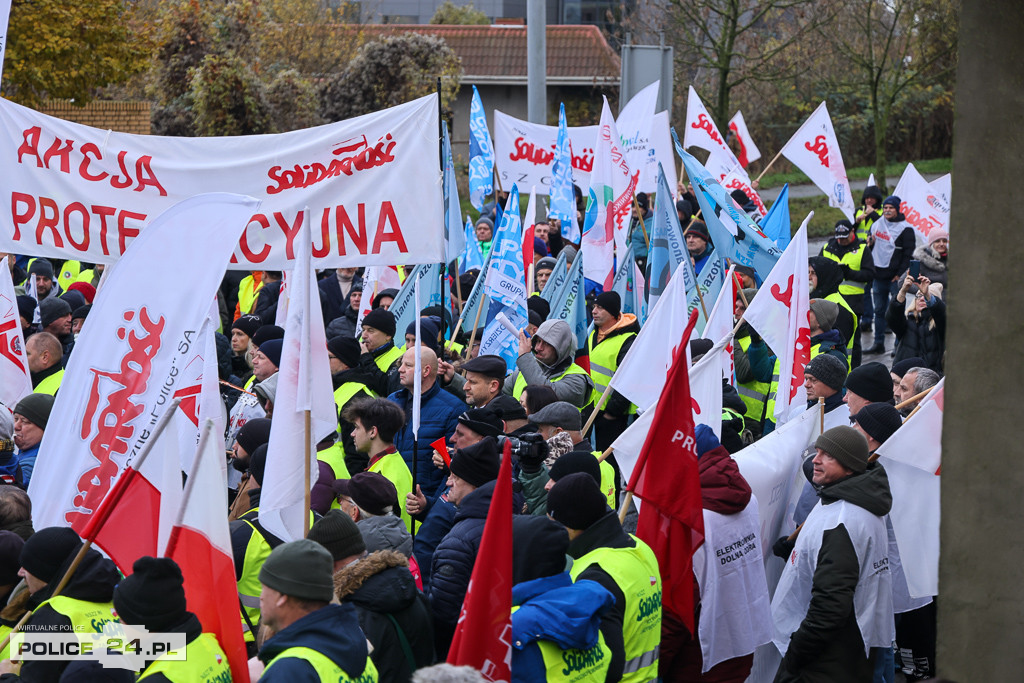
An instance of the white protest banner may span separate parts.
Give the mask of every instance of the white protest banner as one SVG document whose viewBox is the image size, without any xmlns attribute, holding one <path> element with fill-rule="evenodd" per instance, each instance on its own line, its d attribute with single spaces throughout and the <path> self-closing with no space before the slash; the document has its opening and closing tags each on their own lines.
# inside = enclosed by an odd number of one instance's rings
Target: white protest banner
<svg viewBox="0 0 1024 683">
<path fill-rule="evenodd" d="M 730 193 L 737 189 L 741 190 L 754 204 L 759 215 L 755 220 L 759 220 L 767 214 L 768 210 L 759 194 L 753 187 L 751 179 L 744 169 L 736 167 L 720 178 L 721 185 Z"/>
<path fill-rule="evenodd" d="M 240 193 L 264 200 L 260 211 L 252 216 L 236 245 L 229 268 L 291 270 L 304 207 L 312 209 L 314 265 L 319 268 L 442 262 L 444 258 L 444 213 L 438 140 L 439 132 L 436 94 L 382 111 L 314 128 L 277 134 L 236 137 L 178 138 L 128 134 L 96 129 L 50 117 L 6 100 L 0 102 L 0 251 L 113 264 L 153 217 L 189 196 L 210 191 Z"/>
<path fill-rule="evenodd" d="M 853 221 L 856 208 L 851 192 L 839 145 L 825 102 L 823 101 L 786 144 L 780 152 L 784 156 L 811 179 L 814 184 L 828 196 L 830 206 L 840 209 L 849 220 Z"/>
<path fill-rule="evenodd" d="M 638 190 L 649 194 L 657 192 L 658 174 L 658 166 L 660 162 L 667 178 L 671 179 L 674 193 L 675 180 L 678 178 L 673 144 L 671 134 L 668 110 L 655 114 L 651 127 L 651 141 L 644 164 L 640 168 L 640 178 L 638 184 Z"/>
<path fill-rule="evenodd" d="M 937 189 L 934 184 L 928 182 L 917 170 L 911 162 L 906 168 L 894 191 L 901 201 L 900 211 L 905 215 L 907 223 L 914 228 L 918 236 L 918 242 L 927 242 L 929 233 L 935 229 L 949 229 L 950 208 L 948 197 L 941 192 L 942 185 Z"/>
<path fill-rule="evenodd" d="M 550 187 L 559 127 L 531 123 L 494 110 L 494 126 L 495 165 L 504 190 L 508 191 L 513 184 L 523 187 L 537 186 Z M 594 160 L 594 153 L 598 130 L 598 126 L 568 127 L 573 183 L 581 188 L 587 188 Z"/>
<path fill-rule="evenodd" d="M 705 166 L 718 180 L 731 170 L 740 166 L 740 162 L 727 144 L 694 88 L 690 85 L 688 93 L 686 119 L 684 126 L 683 148 L 696 147 L 709 151 L 711 154 Z"/>
<path fill-rule="evenodd" d="M 0 266 L 0 320 L 0 403 L 12 411 L 20 399 L 32 392 L 32 388 L 20 319 L 20 315 L 10 269 L 3 262 Z"/>
<path fill-rule="evenodd" d="M 33 520 L 38 527 L 71 525 L 77 529 L 86 524 L 128 460 L 132 460 L 152 434 L 151 430 L 183 384 L 183 367 L 205 343 L 199 334 L 229 257 L 248 218 L 261 208 L 259 199 L 218 193 L 193 196 L 162 213 L 134 242 L 98 294 L 69 363 L 40 448 L 50 456 L 37 461 L 28 492 L 33 500 Z M 176 281 L 174 286 L 154 286 L 154 274 L 166 264 L 190 264 L 190 276 Z"/>
<path fill-rule="evenodd" d="M 651 136 L 660 81 L 655 81 L 638 92 L 622 107 L 615 121 L 628 167 L 639 170 L 646 165 L 649 153 L 652 149 Z"/>
<path fill-rule="evenodd" d="M 5 51 L 7 41 L 8 27 L 8 23 L 12 0 L 0 0 L 0 81 L 2 81 L 2 74 Z"/>
</svg>

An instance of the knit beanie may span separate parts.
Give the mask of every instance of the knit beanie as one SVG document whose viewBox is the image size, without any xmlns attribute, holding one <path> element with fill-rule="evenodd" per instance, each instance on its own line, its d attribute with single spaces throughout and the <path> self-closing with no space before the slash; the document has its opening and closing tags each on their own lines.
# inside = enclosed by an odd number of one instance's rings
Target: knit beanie
<svg viewBox="0 0 1024 683">
<path fill-rule="evenodd" d="M 18 310 L 20 316 L 31 322 L 34 318 L 35 310 L 37 306 L 37 302 L 33 297 L 26 295 L 17 295 L 17 302 Z"/>
<path fill-rule="evenodd" d="M 833 329 L 838 315 L 839 308 L 836 303 L 823 299 L 812 299 L 809 306 L 811 311 L 815 314 L 818 324 L 822 331 L 826 332 Z"/>
<path fill-rule="evenodd" d="M 364 540 L 355 522 L 341 510 L 333 509 L 313 524 L 308 534 L 308 539 L 314 541 L 324 547 L 330 554 L 335 562 L 352 556 L 362 554 L 366 549 Z"/>
<path fill-rule="evenodd" d="M 452 474 L 462 479 L 472 486 L 479 487 L 497 478 L 500 467 L 500 458 L 495 437 L 488 436 L 475 444 L 458 450 L 452 458 L 450 469 Z"/>
<path fill-rule="evenodd" d="M 59 298 L 49 297 L 39 302 L 40 324 L 43 329 L 55 321 L 67 315 L 71 314 L 71 307 L 69 303 Z"/>
<path fill-rule="evenodd" d="M 892 365 L 891 372 L 902 379 L 909 370 L 915 368 L 925 366 L 925 361 L 919 357 L 910 357 L 896 362 Z"/>
<path fill-rule="evenodd" d="M 43 276 L 41 277 L 52 279 L 54 278 L 54 272 L 53 267 L 50 261 L 44 258 L 36 258 L 29 267 L 29 274 Z"/>
<path fill-rule="evenodd" d="M 539 327 L 544 321 L 540 314 L 536 310 L 530 309 L 528 311 L 528 324 L 535 327 Z"/>
<path fill-rule="evenodd" d="M 540 578 L 558 575 L 565 571 L 569 539 L 564 527 L 554 520 L 542 515 L 516 515 L 513 519 L 513 583 L 516 584 Z"/>
<path fill-rule="evenodd" d="M 265 470 L 268 448 L 267 444 L 265 443 L 258 446 L 254 451 L 250 453 L 249 468 L 249 472 L 258 485 L 262 487 Z"/>
<path fill-rule="evenodd" d="M 73 311 L 77 308 L 86 305 L 87 301 L 82 293 L 74 290 L 69 290 L 59 295 L 58 299 L 66 303 L 69 308 L 69 312 Z"/>
<path fill-rule="evenodd" d="M 532 296 L 527 299 L 527 307 L 529 311 L 534 311 L 539 314 L 542 321 L 547 319 L 550 314 L 551 308 L 550 303 L 541 297 L 537 296 Z"/>
<path fill-rule="evenodd" d="M 440 319 L 433 317 L 420 317 L 420 338 L 422 344 L 439 355 L 440 351 L 440 346 L 438 342 L 440 327 L 438 323 Z M 406 335 L 415 335 L 415 320 L 409 324 L 405 332 Z"/>
<path fill-rule="evenodd" d="M 871 403 L 884 403 L 891 402 L 893 398 L 893 383 L 889 372 L 883 364 L 878 362 L 871 362 L 862 365 L 850 371 L 845 382 L 846 389 Z"/>
<path fill-rule="evenodd" d="M 470 409 L 462 413 L 458 418 L 458 422 L 478 434 L 485 437 L 489 436 L 494 437 L 501 435 L 503 432 L 504 426 L 501 418 L 491 409 L 486 408 L 476 408 Z"/>
<path fill-rule="evenodd" d="M 262 325 L 262 321 L 259 315 L 248 314 L 240 316 L 231 326 L 232 330 L 238 329 L 247 336 L 252 338 L 256 332 Z"/>
<path fill-rule="evenodd" d="M 270 553 L 259 572 L 259 581 L 268 587 L 285 595 L 300 599 L 330 602 L 334 593 L 333 574 L 334 560 L 331 554 L 321 545 L 313 540 L 306 538 L 280 545 Z"/>
<path fill-rule="evenodd" d="M 685 231 L 684 236 L 693 234 L 703 239 L 709 243 L 712 241 L 706 225 L 703 221 L 696 220 Z"/>
<path fill-rule="evenodd" d="M 595 304 L 603 309 L 617 319 L 621 314 L 621 297 L 615 290 L 602 293 L 596 297 Z"/>
<path fill-rule="evenodd" d="M 863 473 L 867 467 L 869 454 L 866 439 L 855 429 L 849 426 L 841 425 L 827 430 L 818 437 L 815 442 L 815 447 L 827 453 L 843 466 L 857 473 Z"/>
<path fill-rule="evenodd" d="M 894 206 L 898 211 L 902 203 L 901 198 L 895 195 L 892 195 L 883 200 L 882 205 L 883 207 L 889 205 Z"/>
<path fill-rule="evenodd" d="M 13 413 L 24 417 L 38 427 L 45 430 L 54 402 L 54 397 L 48 394 L 34 393 L 26 396 L 19 401 L 16 405 Z"/>
<path fill-rule="evenodd" d="M 543 270 L 548 271 L 552 271 L 554 268 L 557 262 L 555 258 L 548 256 L 539 259 L 535 267 L 535 273 L 538 273 Z"/>
<path fill-rule="evenodd" d="M 181 569 L 173 559 L 148 557 L 140 557 L 133 565 L 133 572 L 119 583 L 114 589 L 113 602 L 118 615 L 124 623 L 143 626 L 150 631 L 163 632 L 183 623 L 188 615 Z"/>
<path fill-rule="evenodd" d="M 754 298 L 758 290 L 755 288 L 745 288 L 741 290 L 746 300 L 748 305 Z M 738 295 L 736 298 L 742 300 Z"/>
<path fill-rule="evenodd" d="M 699 458 L 712 450 L 721 446 L 721 442 L 709 426 L 702 424 L 698 424 L 695 428 L 695 436 L 697 455 Z"/>
<path fill-rule="evenodd" d="M 267 341 L 274 339 L 283 339 L 285 332 L 283 328 L 275 325 L 261 325 L 251 337 L 252 344 L 258 348 Z"/>
<path fill-rule="evenodd" d="M 366 314 L 362 322 L 363 327 L 369 327 L 381 331 L 386 335 L 393 338 L 396 332 L 396 322 L 394 314 L 381 308 L 375 308 Z"/>
<path fill-rule="evenodd" d="M 600 463 L 591 451 L 572 451 L 559 457 L 549 468 L 549 476 L 551 480 L 556 482 L 569 475 L 583 472 L 588 474 L 600 485 L 601 478 Z"/>
<path fill-rule="evenodd" d="M 25 541 L 12 531 L 2 530 L 0 534 L 0 585 L 16 585 L 20 580 L 18 573 L 20 567 L 19 560 Z"/>
<path fill-rule="evenodd" d="M 569 529 L 585 530 L 599 520 L 608 510 L 606 499 L 592 476 L 583 471 L 563 477 L 548 491 L 547 510 L 549 515 Z"/>
<path fill-rule="evenodd" d="M 79 307 L 72 312 L 72 320 L 86 319 L 88 315 L 91 310 L 92 305 L 87 303 L 86 305 Z"/>
<path fill-rule="evenodd" d="M 474 223 L 474 228 L 480 224 L 484 224 L 491 228 L 493 237 L 494 224 L 493 220 L 486 216 L 480 216 Z"/>
<path fill-rule="evenodd" d="M 337 336 L 327 340 L 327 348 L 338 360 L 349 368 L 353 368 L 357 366 L 362 352 L 359 342 L 355 337 Z"/>
<path fill-rule="evenodd" d="M 96 288 L 91 283 L 83 282 L 75 282 L 70 284 L 67 289 L 69 292 L 76 291 L 81 293 L 87 303 L 91 304 L 96 294 Z"/>
<path fill-rule="evenodd" d="M 900 413 L 893 405 L 886 403 L 870 403 L 850 418 L 857 422 L 866 433 L 879 443 L 883 443 L 902 426 L 903 422 Z"/>
<path fill-rule="evenodd" d="M 928 232 L 927 245 L 930 246 L 935 242 L 941 239 L 949 240 L 949 235 L 948 231 L 942 228 L 934 228 Z"/>
<path fill-rule="evenodd" d="M 48 583 L 57 578 L 62 566 L 69 565 L 72 558 L 82 547 L 82 542 L 78 535 L 69 527 L 50 527 L 35 532 L 25 543 L 21 550 L 20 559 L 21 567 L 39 579 Z"/>
<path fill-rule="evenodd" d="M 815 357 L 805 366 L 804 374 L 812 376 L 836 391 L 841 390 L 847 375 L 847 367 L 845 363 L 829 353 L 822 353 Z"/>
<path fill-rule="evenodd" d="M 486 407 L 494 412 L 502 421 L 523 420 L 527 419 L 527 414 L 521 403 L 511 396 L 506 394 L 501 393 L 490 401 Z"/>
<path fill-rule="evenodd" d="M 236 434 L 236 442 L 251 456 L 255 452 L 258 447 L 265 445 L 269 442 L 271 424 L 271 420 L 267 418 L 255 418 L 245 422 Z"/>
</svg>

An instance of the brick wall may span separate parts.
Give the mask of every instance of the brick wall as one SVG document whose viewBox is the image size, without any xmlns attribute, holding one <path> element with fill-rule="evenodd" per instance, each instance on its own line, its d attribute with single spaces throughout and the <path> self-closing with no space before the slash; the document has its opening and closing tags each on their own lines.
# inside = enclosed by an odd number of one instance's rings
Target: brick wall
<svg viewBox="0 0 1024 683">
<path fill-rule="evenodd" d="M 150 115 L 151 103 L 142 101 L 94 101 L 83 107 L 77 106 L 67 101 L 59 100 L 52 100 L 45 103 L 40 110 L 44 113 L 55 117 L 101 129 L 137 134 L 150 134 L 151 130 Z"/>
</svg>

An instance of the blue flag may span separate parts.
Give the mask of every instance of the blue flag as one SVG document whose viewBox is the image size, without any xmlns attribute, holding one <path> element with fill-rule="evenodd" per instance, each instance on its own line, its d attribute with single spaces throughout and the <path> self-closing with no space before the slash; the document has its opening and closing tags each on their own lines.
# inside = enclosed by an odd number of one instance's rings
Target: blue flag
<svg viewBox="0 0 1024 683">
<path fill-rule="evenodd" d="M 485 299 L 484 290 L 484 285 L 491 262 L 491 258 L 494 252 L 492 250 L 491 254 L 485 259 L 473 287 L 463 305 L 463 318 L 462 329 L 468 334 L 472 334 L 473 326 L 481 322 L 477 320 L 477 312 Z M 486 322 L 486 308 L 482 314 L 480 320 Z"/>
<path fill-rule="evenodd" d="M 421 310 L 428 307 L 442 305 L 442 288 L 441 283 L 442 265 L 437 263 L 417 265 L 406 279 L 389 308 L 396 320 L 396 346 L 400 346 L 404 341 L 406 329 L 420 315 L 415 303 L 414 284 L 419 279 L 420 285 L 420 300 Z"/>
<path fill-rule="evenodd" d="M 451 263 L 466 249 L 465 234 L 462 229 L 461 220 L 461 211 L 449 133 L 447 124 L 443 125 L 443 148 L 444 162 L 443 189 L 445 212 L 446 263 Z"/>
<path fill-rule="evenodd" d="M 774 241 L 780 249 L 785 250 L 791 239 L 791 221 L 788 203 L 788 182 L 782 190 L 766 215 L 761 221 L 761 225 L 763 233 Z"/>
<path fill-rule="evenodd" d="M 518 355 L 518 333 L 528 325 L 526 277 L 522 253 L 522 229 L 519 211 L 519 188 L 513 183 L 501 222 L 492 244 L 491 261 L 484 285 L 484 291 L 491 303 L 487 312 L 488 321 L 481 340 L 480 355 L 492 354 L 501 356 L 510 368 L 515 366 Z M 500 319 L 499 314 L 505 318 L 505 323 Z"/>
<path fill-rule="evenodd" d="M 494 150 L 481 99 L 477 89 L 474 84 L 469 120 L 470 131 L 469 189 L 471 205 L 478 211 L 482 211 L 485 197 L 493 193 L 493 170 L 495 159 Z"/>
<path fill-rule="evenodd" d="M 692 313 L 695 308 L 699 310 L 697 325 L 696 329 L 702 333 L 707 322 L 706 314 L 710 313 L 724 285 L 727 268 L 723 259 L 713 253 L 698 279 L 697 288 L 699 288 L 700 295 L 695 288 L 692 294 L 688 293 L 688 313 Z M 703 297 L 704 306 L 700 305 Z"/>
<path fill-rule="evenodd" d="M 577 254 L 569 268 L 564 294 L 557 303 L 561 304 L 553 308 L 548 320 L 563 320 L 568 323 L 576 339 L 576 349 L 585 348 L 587 342 L 588 330 L 586 303 L 584 295 L 584 282 L 582 264 L 582 254 Z"/>
<path fill-rule="evenodd" d="M 635 315 L 641 326 L 647 317 L 647 305 L 642 292 L 639 290 L 636 278 L 636 266 L 633 256 L 633 250 L 631 245 L 627 250 L 626 254 L 621 263 L 619 263 L 613 279 L 612 291 L 619 294 L 621 302 L 621 313 Z"/>
<path fill-rule="evenodd" d="M 559 219 L 561 223 L 561 234 L 567 241 L 578 244 L 581 237 L 577 222 L 576 203 L 573 188 L 571 160 L 571 151 L 566 122 L 564 103 L 560 103 L 559 126 L 549 194 L 550 202 L 548 216 Z"/>
<path fill-rule="evenodd" d="M 659 163 L 657 192 L 655 197 L 654 220 L 650 238 L 648 262 L 647 284 L 649 292 L 648 305 L 652 309 L 668 285 L 670 279 L 676 272 L 680 265 L 684 266 L 685 285 L 688 293 L 694 292 L 696 280 L 672 197 L 663 169 Z"/>
<path fill-rule="evenodd" d="M 561 300 L 562 292 L 564 285 L 568 278 L 568 269 L 566 251 L 563 249 L 559 254 L 554 267 L 548 280 L 540 294 L 541 297 L 550 304 Z"/>
<path fill-rule="evenodd" d="M 484 260 L 483 255 L 480 249 L 479 242 L 476 237 L 473 223 L 467 215 L 464 229 L 465 243 L 465 248 L 459 261 L 459 274 L 475 268 L 482 269 L 484 264 Z"/>
<path fill-rule="evenodd" d="M 719 257 L 727 258 L 736 264 L 752 267 L 761 280 L 765 279 L 782 254 L 782 250 L 763 233 L 750 217 L 736 207 L 726 191 L 693 156 L 683 150 L 673 128 L 672 134 L 676 150 L 682 159 L 687 174 L 693 186 L 702 214 Z"/>
</svg>

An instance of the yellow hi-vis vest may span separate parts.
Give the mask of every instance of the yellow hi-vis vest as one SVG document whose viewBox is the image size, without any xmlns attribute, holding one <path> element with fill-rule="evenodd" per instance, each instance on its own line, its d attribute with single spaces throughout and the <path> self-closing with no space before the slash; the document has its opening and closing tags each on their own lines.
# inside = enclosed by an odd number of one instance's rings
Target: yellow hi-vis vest
<svg viewBox="0 0 1024 683">
<path fill-rule="evenodd" d="M 823 250 L 821 255 L 842 265 L 848 266 L 852 271 L 857 271 L 861 270 L 862 260 L 867 247 L 863 242 L 858 245 L 858 250 L 844 253 L 841 257 L 829 251 L 827 246 Z M 844 279 L 838 289 L 839 293 L 845 296 L 851 296 L 865 293 L 866 287 L 866 283 Z"/>
<path fill-rule="evenodd" d="M 258 519 L 258 508 L 254 508 L 239 518 L 253 529 L 245 551 L 241 576 L 237 585 L 238 594 L 241 606 L 254 628 L 258 628 L 260 617 L 260 601 L 261 585 L 258 578 L 260 569 L 272 550 L 272 547 L 254 521 Z M 241 617 L 243 634 L 246 642 L 255 642 L 255 634 L 250 629 L 245 617 Z"/>
<path fill-rule="evenodd" d="M 856 314 L 846 301 L 841 293 L 834 293 L 827 296 L 826 300 L 836 303 L 839 307 L 847 310 L 853 318 L 853 333 L 846 343 L 846 350 L 848 370 L 851 369 L 852 357 L 852 352 L 855 340 L 855 336 L 859 333 L 859 320 Z"/>
<path fill-rule="evenodd" d="M 595 328 L 588 339 L 587 345 L 590 361 L 590 375 L 595 385 L 592 396 L 591 401 L 596 403 L 606 390 L 617 367 L 617 360 L 620 350 L 628 338 L 636 336 L 635 332 L 620 334 L 604 340 L 594 346 L 597 332 Z M 629 414 L 636 414 L 636 407 L 631 404 Z M 606 403 L 596 407 L 597 410 L 603 410 Z"/>
<path fill-rule="evenodd" d="M 238 310 L 239 316 L 246 315 L 251 313 L 257 298 L 259 292 L 263 285 L 262 280 L 257 282 L 254 276 L 251 274 L 241 280 L 238 290 Z"/>
<path fill-rule="evenodd" d="M 606 679 L 611 659 L 611 650 L 607 646 L 602 633 L 598 632 L 598 639 L 594 646 L 586 650 L 562 648 L 552 641 L 539 639 L 534 641 L 540 651 L 545 667 L 545 682 L 574 683 L 601 682 Z M 516 604 L 512 609 L 513 614 L 520 608 Z M 522 643 L 516 642 L 515 646 L 520 647 Z"/>
<path fill-rule="evenodd" d="M 308 662 L 313 668 L 322 683 L 378 683 L 378 672 L 372 660 L 367 656 L 365 667 L 358 677 L 351 677 L 327 656 L 313 649 L 304 647 L 291 647 L 282 651 L 268 663 L 264 673 L 268 671 L 277 661 L 288 658 L 296 658 Z"/>
<path fill-rule="evenodd" d="M 775 362 L 769 396 L 766 407 L 766 419 L 769 419 L 775 423 L 774 412 L 780 375 L 780 359 L 777 357 Z M 812 359 L 821 353 L 820 349 L 821 343 L 816 343 L 811 347 L 810 354 L 810 358 Z M 847 354 L 847 364 L 850 365 L 850 358 Z M 839 346 L 829 348 L 843 348 Z"/>
<path fill-rule="evenodd" d="M 571 374 L 576 374 L 589 375 L 584 369 L 575 363 L 572 363 L 565 371 L 556 377 L 549 379 L 552 383 L 556 382 Z M 518 401 L 527 385 L 527 383 L 522 372 L 518 372 L 516 380 L 513 387 L 513 395 Z M 594 402 L 594 395 L 592 394 L 587 400 L 583 408 L 585 408 Z"/>
<path fill-rule="evenodd" d="M 120 623 L 120 619 L 116 614 L 112 602 L 98 602 L 86 601 L 59 595 L 42 602 L 32 613 L 36 613 L 46 605 L 70 620 L 72 630 L 81 640 L 90 639 L 89 634 L 103 633 L 104 626 L 109 623 Z"/>
<path fill-rule="evenodd" d="M 157 659 L 144 670 L 136 680 L 140 681 L 160 673 L 174 683 L 230 683 L 232 677 L 229 663 L 215 636 L 209 633 L 202 633 L 199 637 L 186 645 L 185 660 L 172 660 L 162 657 Z"/>
<path fill-rule="evenodd" d="M 401 454 L 396 452 L 385 455 L 369 466 L 367 472 L 379 473 L 395 485 L 397 494 L 398 504 L 400 508 L 400 515 L 408 530 L 412 533 L 412 520 L 404 505 L 406 497 L 413 489 L 413 482 L 412 475 Z"/>
<path fill-rule="evenodd" d="M 359 394 L 364 393 L 366 398 L 375 398 L 378 396 L 364 384 L 360 382 L 346 382 L 339 386 L 334 392 L 334 399 L 336 406 L 336 411 L 340 414 L 345 405 Z"/>
<path fill-rule="evenodd" d="M 625 597 L 623 632 L 625 660 L 622 682 L 627 683 L 645 683 L 656 680 L 658 675 L 658 661 L 661 637 L 662 605 L 662 585 L 656 556 L 646 543 L 632 536 L 637 545 L 633 548 L 598 548 L 577 559 L 569 572 L 574 582 L 584 570 L 594 563 L 611 576 Z"/>
<path fill-rule="evenodd" d="M 81 271 L 81 262 L 76 260 L 67 260 L 61 267 L 57 279 L 59 285 L 62 291 L 66 291 L 70 285 L 78 281 Z"/>
<path fill-rule="evenodd" d="M 753 381 L 745 383 L 737 383 L 736 388 L 747 409 L 744 414 L 746 418 L 759 423 L 764 419 L 765 407 L 772 384 L 768 382 Z M 751 339 L 749 335 L 736 340 L 745 353 L 751 344 Z"/>
<path fill-rule="evenodd" d="M 606 500 L 610 508 L 614 510 L 617 509 L 617 502 L 615 494 L 615 471 L 613 466 L 606 460 L 599 461 L 601 478 L 599 486 L 601 491 L 605 494 Z M 602 455 L 602 451 L 592 451 L 593 455 L 598 458 Z"/>
<path fill-rule="evenodd" d="M 58 390 L 62 382 L 65 371 L 66 370 L 62 369 L 48 376 L 41 381 L 34 387 L 33 392 L 47 394 L 53 396 Z"/>
<path fill-rule="evenodd" d="M 375 357 L 374 361 L 377 366 L 382 372 L 387 373 L 391 366 L 396 360 L 400 359 L 404 352 L 404 350 L 393 345 L 392 348 L 376 357 Z"/>
<path fill-rule="evenodd" d="M 854 223 L 856 237 L 862 242 L 866 242 L 869 233 L 872 226 L 876 219 L 867 220 L 866 215 L 870 213 L 865 207 L 860 207 L 855 214 L 855 225 Z M 881 206 L 877 210 L 879 217 L 881 214 Z"/>
</svg>

